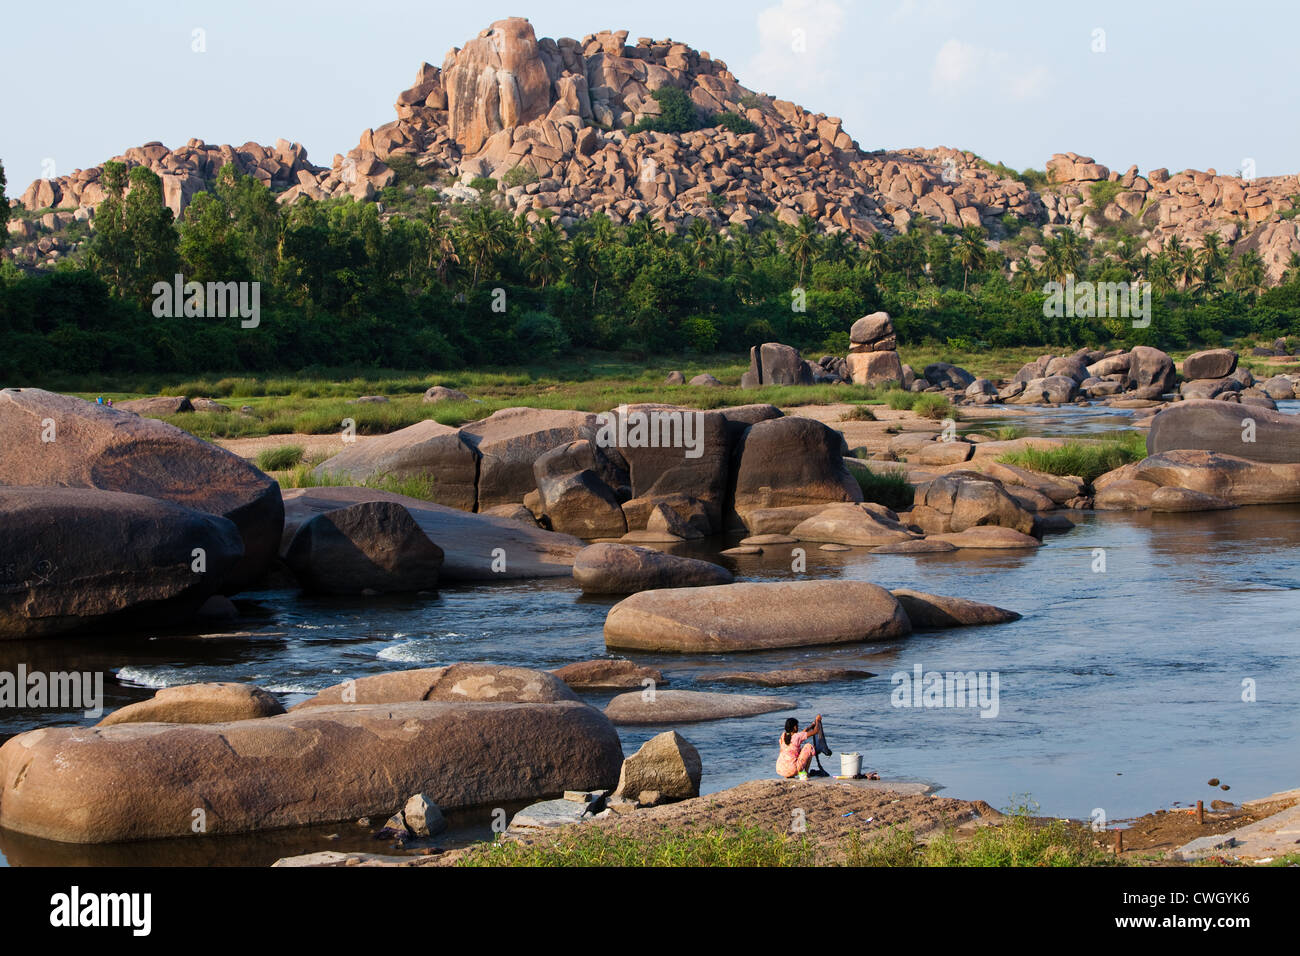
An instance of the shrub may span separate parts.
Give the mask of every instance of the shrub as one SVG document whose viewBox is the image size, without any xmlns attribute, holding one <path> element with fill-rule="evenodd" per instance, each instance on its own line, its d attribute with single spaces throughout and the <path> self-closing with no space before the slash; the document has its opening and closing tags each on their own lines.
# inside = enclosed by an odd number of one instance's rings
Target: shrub
<svg viewBox="0 0 1300 956">
<path fill-rule="evenodd" d="M 531 167 L 520 165 L 512 168 L 503 175 L 501 181 L 502 186 L 507 189 L 527 185 L 538 182 L 540 178 L 537 172 Z"/>
<path fill-rule="evenodd" d="M 754 124 L 745 117 L 733 111 L 725 111 L 714 116 L 714 125 L 719 126 L 737 135 L 745 135 L 756 131 Z"/>
<path fill-rule="evenodd" d="M 713 320 L 704 316 L 695 316 L 686 319 L 682 324 L 682 333 L 686 344 L 689 349 L 701 353 L 709 353 L 715 351 L 721 336 L 721 332 Z"/>
<path fill-rule="evenodd" d="M 919 416 L 933 420 L 940 420 L 952 417 L 953 408 L 949 401 L 942 395 L 919 393 L 911 409 Z"/>
<path fill-rule="evenodd" d="M 849 411 L 842 415 L 840 421 L 877 421 L 871 406 L 860 404 L 852 407 Z"/>
<path fill-rule="evenodd" d="M 861 488 L 865 501 L 881 504 L 895 511 L 905 511 L 911 508 L 914 502 L 914 489 L 907 479 L 906 472 L 901 469 L 891 469 L 887 471 L 876 472 L 865 466 L 852 466 L 851 471 Z"/>
<path fill-rule="evenodd" d="M 265 449 L 257 454 L 256 463 L 257 467 L 264 472 L 281 471 L 292 469 L 300 463 L 305 452 L 304 448 L 299 445 L 284 445 Z"/>
<path fill-rule="evenodd" d="M 487 194 L 493 192 L 497 189 L 497 182 L 494 178 L 481 176 L 473 178 L 469 185 L 480 192 L 480 194 Z"/>
<path fill-rule="evenodd" d="M 660 107 L 660 114 L 656 116 L 647 116 L 628 129 L 630 133 L 645 131 L 652 131 L 664 133 L 685 133 L 701 128 L 699 113 L 694 103 L 686 92 L 675 87 L 662 87 L 651 94 Z"/>
</svg>

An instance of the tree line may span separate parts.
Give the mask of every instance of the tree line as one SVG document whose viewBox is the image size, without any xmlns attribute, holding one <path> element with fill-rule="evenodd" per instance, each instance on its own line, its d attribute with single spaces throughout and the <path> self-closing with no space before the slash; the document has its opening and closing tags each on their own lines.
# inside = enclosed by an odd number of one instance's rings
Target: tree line
<svg viewBox="0 0 1300 956">
<path fill-rule="evenodd" d="M 163 201 L 161 181 L 146 168 L 106 163 L 101 178 L 108 196 L 97 210 L 90 239 L 51 270 L 22 270 L 9 261 L 0 266 L 0 372 L 13 383 L 53 374 L 310 370 L 349 367 L 444 368 L 537 363 L 568 353 L 607 350 L 637 355 L 741 352 L 762 341 L 782 341 L 814 354 L 846 352 L 848 327 L 856 317 L 882 308 L 893 315 L 901 343 L 969 350 L 1023 346 L 1063 349 L 1089 345 L 1214 346 L 1242 336 L 1300 335 L 1300 258 L 1295 257 L 1282 285 L 1265 290 L 1263 264 L 1253 251 L 1237 255 L 1215 235 L 1195 251 L 1174 240 L 1153 256 L 1134 239 L 1089 241 L 1067 229 L 1044 238 L 1036 229 L 993 244 L 982 228 L 947 229 L 919 220 L 906 233 L 856 242 L 844 233 L 828 235 L 808 216 L 788 225 L 766 216 L 753 228 L 716 228 L 699 218 L 675 236 L 649 218 L 622 227 L 600 214 L 565 228 L 551 215 L 531 223 L 506 211 L 489 194 L 476 203 L 405 209 L 345 199 L 278 204 L 266 186 L 228 166 L 192 200 L 179 224 Z M 180 273 L 187 282 L 259 282 L 263 315 L 255 329 L 227 319 L 158 317 L 153 314 L 154 285 Z M 1110 317 L 1044 316 L 1044 283 L 1071 275 L 1080 281 L 1152 283 L 1155 313 L 1146 329 Z M 1043 242 L 1033 258 L 1024 250 L 1030 234 Z"/>
</svg>

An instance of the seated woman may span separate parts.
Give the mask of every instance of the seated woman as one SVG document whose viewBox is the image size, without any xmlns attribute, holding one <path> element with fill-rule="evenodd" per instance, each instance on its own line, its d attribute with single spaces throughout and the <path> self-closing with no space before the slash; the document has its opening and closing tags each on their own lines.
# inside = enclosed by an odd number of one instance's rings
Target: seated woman
<svg viewBox="0 0 1300 956">
<path fill-rule="evenodd" d="M 779 753 L 776 763 L 777 773 L 783 777 L 790 778 L 797 776 L 801 779 L 807 778 L 811 761 L 821 753 L 832 754 L 825 741 L 820 714 L 806 730 L 800 731 L 797 719 L 793 717 L 786 719 L 784 732 L 778 739 Z M 811 773 L 820 776 L 827 776 L 818 759 L 818 768 Z"/>
</svg>

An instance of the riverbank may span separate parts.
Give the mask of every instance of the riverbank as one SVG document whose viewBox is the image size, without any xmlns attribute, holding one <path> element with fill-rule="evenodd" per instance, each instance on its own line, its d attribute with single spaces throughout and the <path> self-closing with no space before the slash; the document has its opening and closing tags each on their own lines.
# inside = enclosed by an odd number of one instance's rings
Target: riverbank
<svg viewBox="0 0 1300 956">
<path fill-rule="evenodd" d="M 1300 807 L 1300 790 L 1287 791 L 1238 806 L 1225 802 L 1198 818 L 1195 808 L 1162 809 L 1096 830 L 1089 822 L 1037 816 L 1029 806 L 1002 813 L 983 801 L 966 801 L 920 792 L 915 785 L 831 780 L 767 780 L 756 780 L 683 802 L 643 809 L 541 833 L 519 832 L 445 852 L 429 845 L 402 855 L 329 851 L 278 860 L 281 867 L 390 866 L 590 866 L 703 865 L 722 866 L 807 865 L 836 866 L 1181 866 L 1193 861 L 1182 849 L 1194 839 L 1217 846 L 1220 852 L 1196 857 L 1207 865 L 1300 865 L 1300 854 L 1262 856 L 1233 850 L 1248 845 L 1233 834 L 1277 831 L 1293 822 Z"/>
</svg>

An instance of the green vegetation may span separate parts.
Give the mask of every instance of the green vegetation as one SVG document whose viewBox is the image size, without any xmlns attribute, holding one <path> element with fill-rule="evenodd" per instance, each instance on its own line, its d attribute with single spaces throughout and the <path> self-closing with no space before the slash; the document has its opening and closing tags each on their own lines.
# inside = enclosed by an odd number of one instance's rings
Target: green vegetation
<svg viewBox="0 0 1300 956">
<path fill-rule="evenodd" d="M 1138 432 L 1112 433 L 1092 442 L 1068 441 L 1061 446 L 1049 449 L 1027 449 L 1002 456 L 1000 461 L 1047 474 L 1078 477 L 1089 485 L 1099 476 L 1127 464 L 1146 458 L 1145 436 Z"/>
<path fill-rule="evenodd" d="M 894 511 L 904 511 L 910 509 L 914 502 L 914 487 L 908 482 L 905 469 L 893 468 L 877 472 L 864 465 L 856 465 L 849 468 L 862 490 L 865 501 L 878 503 Z"/>
<path fill-rule="evenodd" d="M 507 189 L 527 185 L 538 182 L 540 177 L 532 167 L 520 165 L 514 167 L 505 173 L 501 180 L 502 187 Z"/>
<path fill-rule="evenodd" d="M 713 125 L 720 126 L 737 135 L 742 135 L 756 132 L 757 128 L 749 119 L 733 111 L 726 111 L 713 116 Z"/>
<path fill-rule="evenodd" d="M 648 131 L 664 133 L 681 133 L 690 132 L 701 128 L 702 124 L 698 110 L 687 92 L 679 88 L 664 86 L 652 92 L 652 97 L 660 108 L 659 116 L 645 116 L 629 129 L 629 133 Z"/>
<path fill-rule="evenodd" d="M 953 407 L 947 398 L 941 395 L 920 393 L 912 406 L 912 411 L 921 417 L 933 420 L 941 420 L 953 417 L 954 413 Z"/>
<path fill-rule="evenodd" d="M 842 415 L 841 421 L 877 421 L 876 417 L 871 407 L 865 404 L 858 404 Z"/>
<path fill-rule="evenodd" d="M 856 832 L 833 844 L 819 842 L 811 828 L 804 834 L 786 834 L 748 823 L 694 829 L 668 828 L 645 835 L 632 836 L 601 826 L 570 827 L 556 836 L 528 844 L 507 840 L 481 845 L 458 859 L 458 867 L 784 867 L 822 865 L 861 867 L 933 867 L 1116 866 L 1113 855 L 1098 847 L 1089 829 L 1058 820 L 1044 821 L 1030 815 L 1029 808 L 1019 808 L 998 825 L 979 828 L 970 838 L 958 839 L 950 830 L 926 844 L 917 840 L 910 829 L 895 827 L 868 838 Z"/>
<path fill-rule="evenodd" d="M 498 185 L 497 180 L 490 177 L 479 176 L 474 178 L 470 181 L 469 186 L 474 189 L 485 195 L 489 194 L 495 191 Z"/>
<path fill-rule="evenodd" d="M 757 342 L 780 341 L 808 351 L 845 354 L 847 326 L 855 316 L 888 310 L 910 361 L 975 362 L 986 376 L 1009 374 L 1037 351 L 1150 344 L 1173 350 L 1300 334 L 1300 258 L 1280 286 L 1263 290 L 1264 264 L 1253 250 L 1235 255 L 1226 240 L 1192 251 L 1173 240 L 1156 256 L 1131 239 L 1087 240 L 1067 230 L 1046 238 L 1025 224 L 995 252 L 978 229 L 944 230 L 918 219 L 908 233 L 856 243 L 844 234 L 828 237 L 810 217 L 788 225 L 765 215 L 753 227 L 716 229 L 700 218 L 674 236 L 652 219 L 621 226 L 602 216 L 562 227 L 554 217 L 532 224 L 497 207 L 502 196 L 492 181 L 482 202 L 439 207 L 419 184 L 426 172 L 399 159 L 399 185 L 385 189 L 385 209 L 348 199 L 278 205 L 265 186 L 226 167 L 173 223 L 157 177 L 142 167 L 105 166 L 103 182 L 108 194 L 89 239 L 52 269 L 25 272 L 11 261 L 0 263 L 0 377 L 27 385 L 72 378 L 74 391 L 109 376 L 271 373 L 333 367 L 376 370 L 396 363 L 428 371 L 531 364 L 605 352 L 639 362 L 686 354 L 741 353 Z M 1123 318 L 1044 317 L 1044 283 L 1071 276 L 1094 281 L 1151 281 L 1153 322 L 1140 330 Z M 181 272 L 186 281 L 259 284 L 259 321 L 244 329 L 238 318 L 156 317 L 154 287 Z M 1044 257 L 1029 263 L 1026 249 L 1041 242 Z M 1008 254 L 1022 265 L 1013 276 L 1003 271 Z M 802 311 L 790 308 L 794 289 L 802 289 Z"/>
<path fill-rule="evenodd" d="M 1090 185 L 1090 205 L 1093 211 L 1099 213 L 1107 207 L 1124 188 L 1119 181 L 1099 180 Z"/>
<path fill-rule="evenodd" d="M 373 476 L 360 482 L 347 476 L 315 475 L 312 470 L 321 462 L 302 462 L 278 477 L 281 488 L 303 488 L 337 486 L 362 486 L 422 500 L 432 500 L 434 496 L 435 478 L 431 475 L 423 475 L 400 477 L 389 475 Z"/>
<path fill-rule="evenodd" d="M 288 470 L 299 464 L 302 460 L 305 449 L 299 445 L 284 445 L 279 447 L 265 449 L 256 456 L 256 464 L 259 469 L 265 472 Z"/>
</svg>

